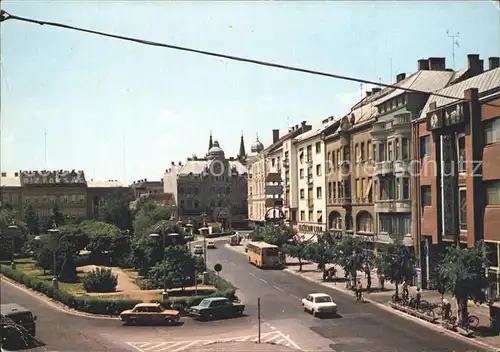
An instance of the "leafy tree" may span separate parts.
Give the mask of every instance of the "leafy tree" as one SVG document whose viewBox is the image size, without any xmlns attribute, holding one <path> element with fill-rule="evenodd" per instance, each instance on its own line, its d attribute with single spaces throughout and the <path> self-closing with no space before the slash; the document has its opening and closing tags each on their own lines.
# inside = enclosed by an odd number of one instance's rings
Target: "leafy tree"
<svg viewBox="0 0 500 352">
<path fill-rule="evenodd" d="M 112 273 L 111 269 L 100 268 L 96 268 L 88 273 L 83 282 L 84 287 L 87 292 L 115 292 L 118 282 L 118 278 L 116 274 Z"/>
<path fill-rule="evenodd" d="M 24 221 L 26 224 L 27 229 L 30 234 L 36 236 L 40 234 L 40 220 L 34 209 L 30 204 L 25 210 Z"/>
<path fill-rule="evenodd" d="M 486 276 L 486 269 L 489 265 L 484 245 L 479 241 L 476 246 L 471 248 L 461 249 L 456 246 L 451 246 L 446 249 L 444 256 L 438 266 L 437 272 L 440 285 L 456 299 L 458 315 L 458 322 L 459 326 L 466 326 L 468 315 L 468 308 L 467 304 L 469 299 L 477 303 L 482 303 L 486 301 L 485 290 L 488 286 L 488 280 Z"/>
<path fill-rule="evenodd" d="M 305 253 L 305 258 L 317 263 L 319 268 L 323 270 L 323 280 L 327 279 L 326 278 L 326 265 L 334 263 L 337 257 L 336 252 L 337 247 L 335 242 L 330 238 L 329 234 L 324 234 L 317 242 L 313 242 L 309 244 L 306 248 Z"/>
<path fill-rule="evenodd" d="M 110 261 L 117 264 L 124 261 L 125 257 L 127 257 L 130 251 L 130 239 L 129 232 L 120 230 L 119 228 L 114 225 L 105 222 L 97 221 L 84 221 L 79 226 L 79 230 L 88 237 L 88 243 L 87 248 L 91 253 L 91 258 L 100 262 L 106 259 L 108 265 Z"/>
<path fill-rule="evenodd" d="M 51 270 L 54 275 L 57 274 L 61 282 L 76 282 L 77 276 L 76 264 L 74 258 L 75 249 L 72 243 L 65 238 L 61 237 L 59 239 L 46 235 L 44 235 L 33 241 L 37 244 L 33 246 L 34 250 L 34 258 L 36 262 L 36 266 L 44 270 Z M 54 273 L 54 251 L 56 251 L 56 269 Z"/>
<path fill-rule="evenodd" d="M 82 231 L 78 225 L 74 224 L 68 224 L 58 227 L 60 233 L 64 235 L 67 241 L 71 243 L 75 251 L 75 254 L 78 254 L 82 250 L 86 248 L 89 243 L 89 238 L 88 234 Z"/>
<path fill-rule="evenodd" d="M 346 236 L 339 242 L 336 248 L 336 254 L 338 259 L 338 263 L 343 267 L 345 273 L 349 273 L 353 284 L 355 284 L 356 276 L 356 272 L 362 269 L 363 264 L 367 262 L 371 258 L 366 258 L 363 241 L 359 238 L 354 236 Z"/>
<path fill-rule="evenodd" d="M 379 250 L 375 258 L 374 263 L 377 268 L 378 275 L 382 275 L 391 282 L 395 284 L 396 295 L 399 295 L 399 284 L 406 280 L 411 280 L 414 275 L 415 258 L 411 247 L 405 246 L 401 241 L 397 241 L 389 244 L 386 247 Z"/>
<path fill-rule="evenodd" d="M 66 247 L 56 255 L 61 258 L 62 263 L 57 271 L 56 269 L 58 279 L 62 282 L 66 282 L 73 283 L 78 281 L 77 270 L 76 264 L 74 256 L 74 248 Z"/>
<path fill-rule="evenodd" d="M 57 205 L 55 205 L 52 210 L 52 214 L 50 217 L 50 224 L 51 226 L 54 222 L 58 227 L 65 224 L 66 223 L 66 219 L 65 217 L 60 210 L 59 206 Z"/>
<path fill-rule="evenodd" d="M 299 271 L 302 271 L 303 262 L 301 260 L 306 259 L 308 248 L 306 247 L 309 245 L 303 242 L 296 241 L 298 242 L 284 244 L 283 247 L 283 251 L 292 257 L 297 258 L 299 262 Z"/>
<path fill-rule="evenodd" d="M 135 237 L 140 236 L 149 235 L 157 223 L 161 222 L 165 224 L 167 222 L 170 224 L 171 213 L 168 207 L 155 204 L 152 200 L 147 200 L 142 202 L 140 206 L 136 209 L 133 228 Z"/>
<path fill-rule="evenodd" d="M 293 238 L 293 230 L 285 225 L 281 225 L 267 224 L 262 230 L 263 236 L 263 240 L 268 243 L 281 247 Z"/>
<path fill-rule="evenodd" d="M 99 220 L 103 221 L 107 223 L 112 224 L 123 230 L 132 230 L 132 215 L 130 211 L 129 204 L 130 199 L 123 193 L 117 190 L 112 193 L 106 200 L 101 211 Z"/>
</svg>

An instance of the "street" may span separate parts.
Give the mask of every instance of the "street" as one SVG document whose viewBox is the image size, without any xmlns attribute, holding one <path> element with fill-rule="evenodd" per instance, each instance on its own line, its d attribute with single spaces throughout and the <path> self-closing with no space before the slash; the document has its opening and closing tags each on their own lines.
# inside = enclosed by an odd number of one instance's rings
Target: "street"
<svg viewBox="0 0 500 352">
<path fill-rule="evenodd" d="M 210 269 L 218 262 L 224 266 L 220 275 L 238 287 L 238 296 L 246 306 L 246 317 L 208 322 L 200 322 L 185 316 L 182 326 L 123 326 L 119 320 L 77 316 L 58 310 L 16 286 L 6 282 L 1 283 L 1 303 L 17 303 L 30 309 L 37 315 L 37 337 L 46 343 L 48 351 L 121 351 L 125 350 L 142 352 L 179 351 L 192 347 L 202 346 L 218 341 L 258 341 L 257 297 L 261 298 L 261 341 L 280 344 L 309 351 L 455 351 L 469 351 L 478 349 L 467 344 L 438 333 L 367 303 L 358 303 L 352 298 L 279 270 L 262 270 L 248 264 L 246 256 L 225 247 L 226 240 L 216 240 L 216 249 L 207 250 L 207 262 Z M 324 292 L 332 295 L 339 308 L 339 318 L 319 319 L 303 312 L 299 299 L 311 292 Z"/>
</svg>

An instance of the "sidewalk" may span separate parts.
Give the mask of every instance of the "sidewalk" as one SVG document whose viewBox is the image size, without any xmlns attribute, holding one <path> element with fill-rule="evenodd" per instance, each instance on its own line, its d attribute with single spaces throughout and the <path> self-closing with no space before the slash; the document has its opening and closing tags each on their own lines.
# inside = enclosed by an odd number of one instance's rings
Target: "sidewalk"
<svg viewBox="0 0 500 352">
<path fill-rule="evenodd" d="M 323 271 L 317 269 L 317 264 L 308 262 L 302 265 L 302 271 L 299 271 L 298 259 L 286 257 L 287 267 L 285 270 L 313 281 L 315 281 L 327 287 L 351 293 L 346 287 L 346 280 L 344 277 L 344 271 L 341 267 L 335 266 L 337 273 L 337 278 L 332 282 L 323 282 Z M 469 314 L 479 317 L 479 325 L 476 331 L 476 339 L 482 342 L 500 349 L 500 336 L 496 335 L 492 335 L 489 328 L 490 324 L 489 308 L 484 305 L 477 305 L 469 301 Z M 395 293 L 395 285 L 387 281 L 384 284 L 384 290 L 380 288 L 379 282 L 376 270 L 371 272 L 371 281 L 372 283 L 370 291 L 365 292 L 365 298 L 371 300 L 380 304 L 387 305 Z M 432 304 L 433 303 L 440 304 L 442 298 L 438 291 L 422 290 L 422 299 L 427 301 Z M 357 272 L 357 281 L 360 280 L 364 288 L 368 287 L 365 273 Z M 453 309 L 455 312 L 455 299 L 448 295 L 444 295 L 452 304 Z M 410 287 L 410 298 L 416 291 L 416 286 Z M 401 287 L 399 287 L 399 293 L 401 296 Z M 326 268 L 331 268 L 332 264 Z"/>
</svg>

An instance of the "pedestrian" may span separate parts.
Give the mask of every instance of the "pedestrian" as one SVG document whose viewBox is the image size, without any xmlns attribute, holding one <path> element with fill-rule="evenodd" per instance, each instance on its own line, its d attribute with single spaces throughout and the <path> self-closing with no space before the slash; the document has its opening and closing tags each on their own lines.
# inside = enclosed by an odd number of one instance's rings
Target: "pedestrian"
<svg viewBox="0 0 500 352">
<path fill-rule="evenodd" d="M 403 294 L 403 298 L 404 300 L 408 300 L 409 294 L 409 285 L 407 280 L 405 279 L 402 286 Z"/>
</svg>

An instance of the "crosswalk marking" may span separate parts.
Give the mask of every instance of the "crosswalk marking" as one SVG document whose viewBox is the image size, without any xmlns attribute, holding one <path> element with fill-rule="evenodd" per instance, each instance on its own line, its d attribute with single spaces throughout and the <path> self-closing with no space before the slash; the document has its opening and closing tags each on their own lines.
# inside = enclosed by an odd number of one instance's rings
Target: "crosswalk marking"
<svg viewBox="0 0 500 352">
<path fill-rule="evenodd" d="M 198 346 L 206 346 L 218 343 L 229 342 L 258 342 L 259 338 L 257 334 L 251 334 L 253 335 L 240 336 L 236 337 L 207 340 L 168 341 L 140 342 L 125 342 L 139 352 L 180 352 Z M 260 336 L 261 343 L 269 343 L 282 345 L 300 350 L 300 347 L 290 339 L 290 337 L 277 330 L 265 333 Z"/>
</svg>

